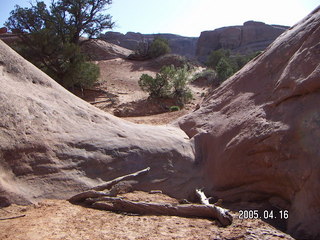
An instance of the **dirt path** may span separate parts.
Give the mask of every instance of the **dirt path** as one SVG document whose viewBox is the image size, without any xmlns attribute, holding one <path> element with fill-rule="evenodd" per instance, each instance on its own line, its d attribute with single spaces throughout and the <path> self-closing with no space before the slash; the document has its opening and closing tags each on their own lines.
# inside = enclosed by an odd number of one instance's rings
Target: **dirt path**
<svg viewBox="0 0 320 240">
<path fill-rule="evenodd" d="M 126 120 L 141 124 L 149 124 L 156 125 L 167 124 L 195 109 L 197 105 L 201 102 L 208 89 L 208 86 L 202 86 L 190 85 L 194 98 L 191 103 L 187 104 L 183 110 L 176 112 L 168 112 L 168 108 L 172 105 L 169 101 L 164 103 L 160 101 L 152 101 L 148 100 L 148 94 L 142 91 L 139 86 L 138 82 L 142 74 L 148 74 L 152 76 L 156 76 L 157 69 L 147 61 L 135 61 L 119 58 L 115 59 L 101 61 L 97 62 L 101 70 L 101 75 L 99 85 L 95 87 L 95 91 L 86 90 L 83 95 L 79 92 L 76 94 L 85 100 L 91 103 L 95 102 L 94 106 L 112 114 L 122 117 L 125 117 Z"/>
<path fill-rule="evenodd" d="M 233 212 L 234 222 L 231 226 L 224 228 L 218 227 L 215 222 L 205 219 L 200 219 L 184 218 L 172 216 L 145 216 L 129 215 L 91 209 L 76 205 L 73 205 L 66 201 L 62 200 L 45 200 L 37 204 L 29 206 L 21 206 L 13 205 L 4 209 L 0 209 L 0 217 L 24 214 L 27 216 L 20 218 L 0 221 L 0 239 L 5 240 L 13 239 L 18 240 L 88 240 L 141 239 L 152 239 L 156 240 L 173 239 L 279 239 L 292 239 L 287 235 L 277 230 L 265 223 L 259 220 L 241 220 L 237 218 L 237 214 Z M 162 194 L 148 194 L 143 192 L 125 193 L 126 198 L 133 200 L 138 200 L 164 202 L 176 202 L 176 200 Z"/>
</svg>

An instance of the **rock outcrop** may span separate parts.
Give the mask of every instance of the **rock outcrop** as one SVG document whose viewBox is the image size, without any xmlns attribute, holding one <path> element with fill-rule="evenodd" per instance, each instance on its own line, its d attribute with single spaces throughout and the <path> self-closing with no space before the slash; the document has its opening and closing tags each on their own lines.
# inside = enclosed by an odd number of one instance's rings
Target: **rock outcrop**
<svg viewBox="0 0 320 240">
<path fill-rule="evenodd" d="M 189 191 L 193 192 L 199 182 L 198 169 L 194 167 L 194 155 L 192 142 L 182 130 L 173 127 L 138 125 L 117 118 L 94 107 L 70 93 L 34 66 L 21 57 L 4 43 L 0 41 L 0 159 L 0 207 L 12 203 L 28 203 L 36 199 L 47 198 L 61 198 L 66 199 L 78 192 L 119 176 L 140 170 L 146 167 L 151 166 L 151 173 L 143 178 L 137 186 L 138 189 L 161 189 L 165 192 L 178 197 L 186 197 Z"/>
<path fill-rule="evenodd" d="M 127 58 L 131 53 L 132 55 L 133 51 L 105 41 L 97 39 L 93 39 L 91 40 L 86 42 L 82 45 L 82 49 L 90 58 L 92 60 L 96 61 L 113 59 L 118 58 Z"/>
<path fill-rule="evenodd" d="M 139 43 L 145 41 L 145 42 L 152 41 L 156 37 L 160 37 L 168 40 L 171 49 L 171 53 L 177 54 L 191 58 L 195 57 L 196 48 L 197 40 L 199 38 L 191 37 L 185 37 L 173 34 L 145 34 L 130 32 L 123 34 L 116 32 L 107 32 L 104 34 L 100 34 L 100 38 L 106 41 L 120 46 L 135 51 L 137 48 Z"/>
<path fill-rule="evenodd" d="M 198 110 L 179 121 L 179 125 L 195 142 L 196 162 L 202 166 L 204 179 L 208 184 L 208 188 L 216 196 L 239 207 L 243 202 L 243 206 L 267 206 L 289 210 L 289 216 L 287 228 L 288 232 L 299 239 L 320 239 L 320 149 L 320 111 L 319 107 L 320 99 L 320 6 L 314 12 L 283 34 L 268 47 L 264 53 L 254 59 L 212 93 Z M 244 41 L 250 43 L 249 36 L 231 44 L 235 46 Z M 222 29 L 220 33 L 230 30 L 236 37 L 237 29 Z"/>
<path fill-rule="evenodd" d="M 289 27 L 277 25 L 268 25 L 262 22 L 248 21 L 243 24 L 243 26 L 233 26 L 216 29 L 212 31 L 206 31 L 202 32 L 198 40 L 196 54 L 201 61 L 205 61 L 210 52 L 222 48 L 229 49 L 236 53 L 244 54 L 248 54 L 257 51 L 263 50 L 277 38 L 281 34 L 289 28 Z"/>
</svg>

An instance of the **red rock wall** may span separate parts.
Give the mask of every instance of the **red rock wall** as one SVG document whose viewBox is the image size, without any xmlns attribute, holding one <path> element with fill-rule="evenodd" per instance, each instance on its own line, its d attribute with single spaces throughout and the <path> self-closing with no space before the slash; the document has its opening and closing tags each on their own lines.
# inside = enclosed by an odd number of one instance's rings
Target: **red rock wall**
<svg viewBox="0 0 320 240">
<path fill-rule="evenodd" d="M 320 99 L 320 7 L 313 13 L 282 35 L 262 54 L 248 64 L 209 96 L 199 110 L 189 115 L 179 122 L 180 126 L 191 137 L 195 140 L 196 148 L 196 160 L 204 166 L 203 171 L 211 193 L 238 206 L 242 203 L 249 206 L 253 202 L 290 210 L 287 226 L 289 232 L 300 239 L 320 239 L 320 233 L 320 150 L 320 111 L 319 107 Z"/>
</svg>

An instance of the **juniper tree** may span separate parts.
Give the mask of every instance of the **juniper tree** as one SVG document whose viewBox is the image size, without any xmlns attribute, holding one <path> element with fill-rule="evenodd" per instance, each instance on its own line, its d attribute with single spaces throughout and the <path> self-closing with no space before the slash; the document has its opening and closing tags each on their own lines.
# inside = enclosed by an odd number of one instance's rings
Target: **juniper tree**
<svg viewBox="0 0 320 240">
<path fill-rule="evenodd" d="M 66 87 L 72 87 L 77 85 L 84 86 L 92 84 L 99 77 L 99 68 L 94 64 L 87 62 L 87 58 L 81 51 L 80 47 L 83 42 L 80 38 L 83 36 L 90 39 L 96 36 L 104 30 L 113 27 L 112 17 L 108 14 L 104 14 L 105 7 L 112 3 L 112 0 L 53 0 L 48 8 L 43 1 L 37 2 L 29 8 L 23 8 L 16 5 L 5 25 L 10 29 L 17 33 L 21 40 L 16 48 L 19 53 L 51 76 L 58 82 Z"/>
</svg>

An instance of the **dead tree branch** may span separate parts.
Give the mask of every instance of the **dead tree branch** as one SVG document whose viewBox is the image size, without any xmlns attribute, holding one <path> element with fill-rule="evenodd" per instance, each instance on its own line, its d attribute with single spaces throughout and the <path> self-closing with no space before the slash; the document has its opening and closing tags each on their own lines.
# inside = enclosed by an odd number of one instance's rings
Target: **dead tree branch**
<svg viewBox="0 0 320 240">
<path fill-rule="evenodd" d="M 19 218 L 27 216 L 25 215 L 19 215 L 17 216 L 10 217 L 0 218 L 0 220 L 7 220 Z"/>
<path fill-rule="evenodd" d="M 209 203 L 209 200 L 201 190 L 196 190 L 196 193 L 199 197 L 202 204 L 167 204 L 159 203 L 137 202 L 126 200 L 122 197 L 116 197 L 118 193 L 122 190 L 126 192 L 130 191 L 130 183 L 127 181 L 147 173 L 150 171 L 150 167 L 149 167 L 142 170 L 116 178 L 92 189 L 78 194 L 68 199 L 72 203 L 76 203 L 83 202 L 89 206 L 99 209 L 118 212 L 118 211 L 138 214 L 151 215 L 163 215 L 187 217 L 200 217 L 204 218 L 217 219 L 222 226 L 229 226 L 232 222 L 232 217 L 228 212 L 228 210 Z M 102 191 L 108 189 L 110 191 Z"/>
<path fill-rule="evenodd" d="M 106 201 L 97 201 L 92 204 L 92 207 L 102 210 L 127 212 L 139 214 L 144 215 L 166 215 L 170 216 L 191 217 L 199 217 L 213 219 L 218 219 L 222 226 L 229 226 L 232 222 L 232 218 L 227 217 L 227 219 L 222 218 L 221 215 L 220 209 L 212 206 L 195 204 L 181 204 L 177 205 L 169 204 L 154 203 L 142 202 L 135 202 L 123 199 L 117 198 L 110 198 Z"/>
<path fill-rule="evenodd" d="M 96 187 L 92 188 L 92 190 L 101 191 L 105 190 L 106 189 L 110 188 L 117 183 L 121 181 L 128 180 L 136 177 L 139 176 L 143 175 L 149 172 L 150 171 L 150 167 L 148 167 L 144 169 L 136 172 L 116 178 L 101 185 Z"/>
<path fill-rule="evenodd" d="M 209 198 L 206 197 L 204 193 L 200 189 L 196 189 L 196 193 L 200 199 L 201 203 L 210 208 L 214 209 L 215 215 L 218 220 L 223 226 L 227 226 L 231 224 L 233 219 L 232 220 L 232 216 L 229 214 L 228 210 L 218 206 L 213 205 L 215 204 L 210 204 L 209 202 Z"/>
</svg>

